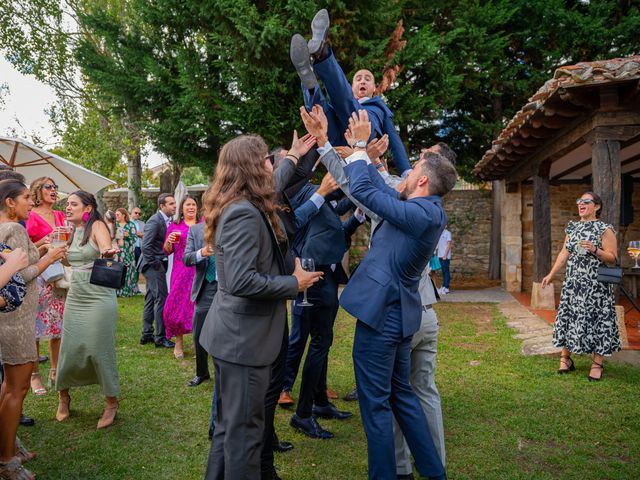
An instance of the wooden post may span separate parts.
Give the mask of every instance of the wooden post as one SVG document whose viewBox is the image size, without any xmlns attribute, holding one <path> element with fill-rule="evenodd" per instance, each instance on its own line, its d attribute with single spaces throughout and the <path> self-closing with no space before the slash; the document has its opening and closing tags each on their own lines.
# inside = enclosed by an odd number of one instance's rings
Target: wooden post
<svg viewBox="0 0 640 480">
<path fill-rule="evenodd" d="M 551 162 L 547 161 L 541 164 L 538 174 L 533 176 L 533 248 L 534 252 L 532 293 L 531 300 L 531 307 L 535 309 L 555 310 L 555 293 L 553 283 L 543 289 L 540 282 L 547 275 L 551 268 L 552 255 L 551 244 L 551 219 L 549 177 Z"/>
<path fill-rule="evenodd" d="M 620 220 L 621 186 L 620 142 L 616 140 L 604 140 L 596 138 L 592 143 L 592 183 L 593 191 L 599 195 L 602 199 L 603 204 L 600 219 L 612 225 L 616 231 L 618 231 Z"/>
<path fill-rule="evenodd" d="M 499 280 L 501 277 L 501 194 L 502 189 L 500 181 L 492 181 L 492 219 L 490 244 L 489 267 L 488 273 L 491 280 Z"/>
<path fill-rule="evenodd" d="M 541 282 L 545 275 L 550 271 L 552 254 L 551 247 L 551 215 L 550 202 L 549 179 L 548 173 L 550 165 L 543 164 L 544 170 L 541 170 L 540 174 L 533 177 L 533 239 L 534 255 L 533 276 L 534 282 Z"/>
</svg>

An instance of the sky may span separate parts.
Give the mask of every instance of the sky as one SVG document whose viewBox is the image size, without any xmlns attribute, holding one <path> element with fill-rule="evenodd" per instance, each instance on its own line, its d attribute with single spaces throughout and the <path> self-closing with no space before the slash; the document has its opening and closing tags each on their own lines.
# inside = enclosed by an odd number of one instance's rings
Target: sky
<svg viewBox="0 0 640 480">
<path fill-rule="evenodd" d="M 0 84 L 8 85 L 8 92 L 3 95 L 3 103 L 0 103 L 0 136 L 10 136 L 13 131 L 20 137 L 30 141 L 34 135 L 44 141 L 44 148 L 55 146 L 58 139 L 54 136 L 45 110 L 55 102 L 55 94 L 51 88 L 37 80 L 32 76 L 26 76 L 17 71 L 4 57 L 0 56 Z M 143 160 L 150 168 L 163 163 L 164 159 L 158 152 L 151 151 Z"/>
</svg>

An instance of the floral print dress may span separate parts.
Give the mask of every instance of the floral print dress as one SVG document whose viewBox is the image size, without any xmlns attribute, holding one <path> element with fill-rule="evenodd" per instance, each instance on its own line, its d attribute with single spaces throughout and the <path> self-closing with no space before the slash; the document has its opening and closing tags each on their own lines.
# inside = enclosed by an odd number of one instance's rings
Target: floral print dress
<svg viewBox="0 0 640 480">
<path fill-rule="evenodd" d="M 598 248 L 602 248 L 602 236 L 608 228 L 613 231 L 613 227 L 599 220 L 593 221 L 571 221 L 566 228 L 567 242 L 566 247 L 569 253 L 565 277 L 561 294 L 560 303 L 553 330 L 553 342 L 556 347 L 566 347 L 571 353 L 582 354 L 595 354 L 607 356 L 621 349 L 621 345 L 614 302 L 613 289 L 612 285 L 597 281 L 597 271 L 602 262 L 595 256 L 580 247 L 580 240 L 591 240 Z"/>
<path fill-rule="evenodd" d="M 117 256 L 116 260 L 123 263 L 127 266 L 127 270 L 124 287 L 116 292 L 118 297 L 130 297 L 140 293 L 138 286 L 138 272 L 136 268 L 135 261 L 136 228 L 134 223 L 129 221 L 122 227 L 122 232 L 128 234 L 123 236 L 123 246 L 119 247 L 121 251 Z"/>
</svg>

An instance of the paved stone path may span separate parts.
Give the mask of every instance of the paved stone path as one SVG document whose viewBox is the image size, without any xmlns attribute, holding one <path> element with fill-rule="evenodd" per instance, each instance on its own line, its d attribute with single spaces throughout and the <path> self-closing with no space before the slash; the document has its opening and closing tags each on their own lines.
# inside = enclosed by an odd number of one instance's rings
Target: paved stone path
<svg viewBox="0 0 640 480">
<path fill-rule="evenodd" d="M 556 354 L 561 350 L 552 345 L 552 327 L 546 322 L 523 306 L 509 293 L 499 287 L 476 290 L 457 290 L 443 296 L 441 301 L 446 303 L 469 302 L 478 303 L 482 302 L 496 303 L 500 311 L 507 319 L 507 325 L 516 330 L 517 334 L 514 337 L 523 341 L 521 351 L 522 355 L 539 355 Z"/>
</svg>

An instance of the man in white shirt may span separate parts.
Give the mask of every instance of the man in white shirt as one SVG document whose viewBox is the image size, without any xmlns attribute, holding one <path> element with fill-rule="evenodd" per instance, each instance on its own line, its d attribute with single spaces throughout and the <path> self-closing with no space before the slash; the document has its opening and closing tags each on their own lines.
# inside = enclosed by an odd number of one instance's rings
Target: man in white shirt
<svg viewBox="0 0 640 480">
<path fill-rule="evenodd" d="M 437 246 L 437 254 L 441 265 L 443 277 L 443 284 L 439 292 L 441 294 L 445 294 L 449 293 L 450 279 L 450 268 L 452 237 L 451 233 L 445 225 L 445 229 L 442 233 Z"/>
</svg>

